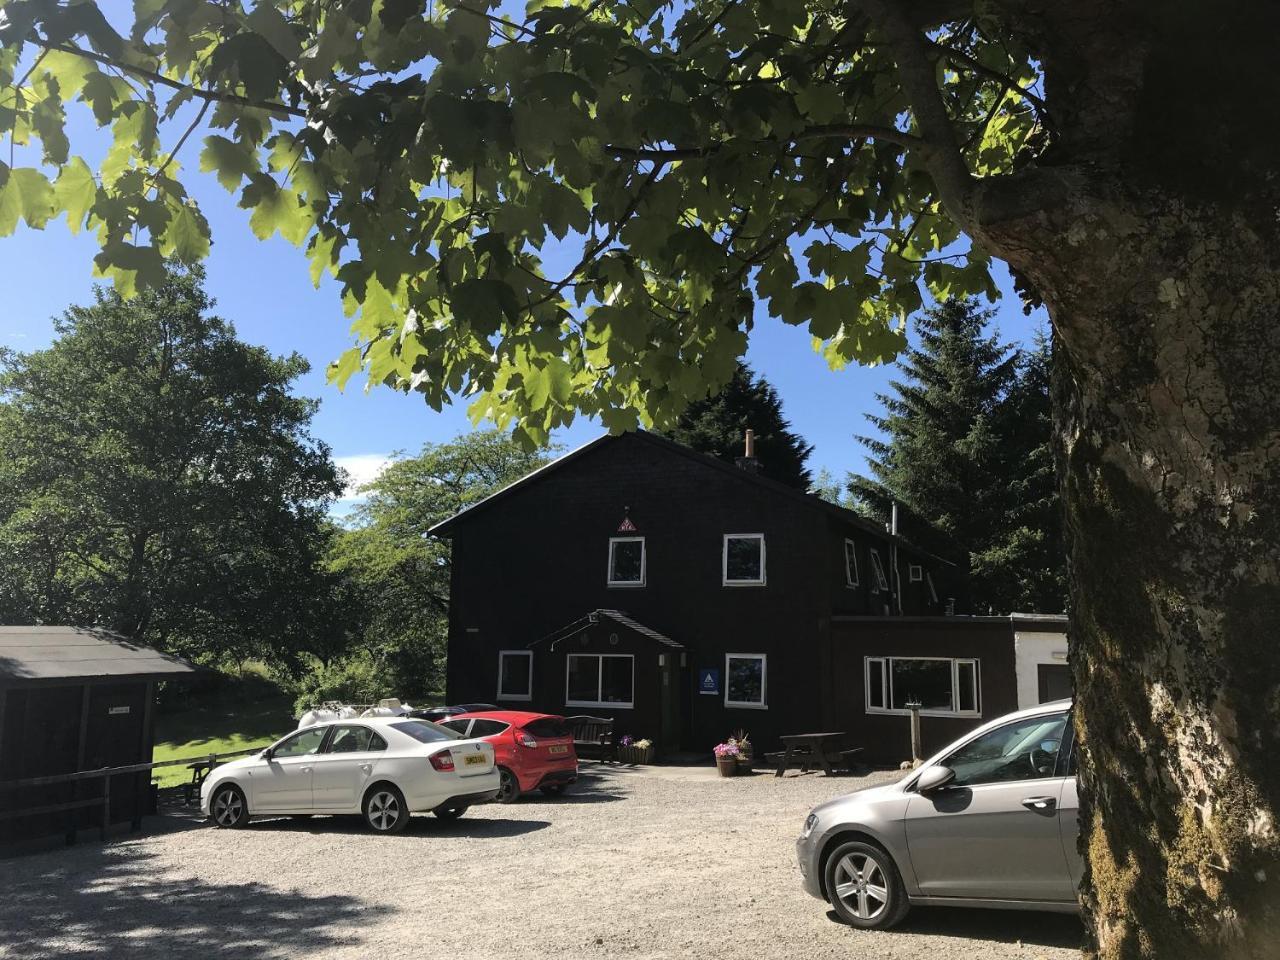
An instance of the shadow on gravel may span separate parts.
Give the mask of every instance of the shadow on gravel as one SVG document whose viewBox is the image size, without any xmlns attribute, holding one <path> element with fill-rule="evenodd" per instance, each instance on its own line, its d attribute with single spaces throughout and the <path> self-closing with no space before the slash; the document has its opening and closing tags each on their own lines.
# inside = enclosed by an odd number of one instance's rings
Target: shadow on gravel
<svg viewBox="0 0 1280 960">
<path fill-rule="evenodd" d="M 936 907 L 917 907 L 912 910 L 904 921 L 892 930 L 883 932 L 879 935 L 891 938 L 897 932 L 925 935 L 944 936 L 1008 943 L 1020 943 L 1043 947 L 1082 948 L 1084 934 L 1081 920 L 1074 915 L 1025 911 Z M 835 911 L 829 911 L 828 916 L 837 922 L 841 922 Z"/>
<path fill-rule="evenodd" d="M 0 903 L 0 955 L 33 960 L 74 957 L 186 960 L 226 958 L 249 960 L 291 960 L 337 944 L 359 945 L 359 931 L 391 911 L 386 907 L 356 895 L 312 896 L 297 891 L 286 893 L 255 882 L 214 886 L 157 868 L 153 856 L 115 843 L 91 849 L 86 845 L 61 857 L 22 861 L 20 877 L 16 869 L 0 869 L 0 887 L 7 889 Z"/>
<path fill-rule="evenodd" d="M 461 836 L 480 839 L 523 836 L 551 826 L 550 822 L 542 820 L 492 819 L 471 818 L 465 815 L 458 820 L 448 821 L 429 815 L 414 815 L 400 836 Z M 359 816 L 317 816 L 303 819 L 284 818 L 256 820 L 246 829 L 250 831 L 273 831 L 283 833 L 294 833 L 367 836 L 373 840 L 385 839 L 374 835 Z"/>
</svg>

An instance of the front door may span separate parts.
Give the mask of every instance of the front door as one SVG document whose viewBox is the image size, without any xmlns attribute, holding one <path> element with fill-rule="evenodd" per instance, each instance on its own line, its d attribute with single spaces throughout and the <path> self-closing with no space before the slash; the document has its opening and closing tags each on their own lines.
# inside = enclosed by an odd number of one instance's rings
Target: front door
<svg viewBox="0 0 1280 960">
<path fill-rule="evenodd" d="M 315 762 L 328 731 L 328 727 L 314 727 L 296 733 L 275 747 L 270 759 L 252 768 L 249 778 L 251 785 L 250 809 L 254 813 L 278 811 L 309 811 L 312 806 L 312 784 Z"/>
<path fill-rule="evenodd" d="M 1067 720 L 1065 713 L 1016 720 L 990 731 L 962 746 L 942 763 L 957 772 L 952 784 L 927 796 L 915 795 L 909 799 L 905 821 L 909 857 L 921 892 L 924 896 L 1008 900 L 1071 901 L 1075 895 L 1063 847 L 1059 817 L 1065 779 L 1057 767 Z"/>
<path fill-rule="evenodd" d="M 1039 703 L 1048 703 L 1071 698 L 1073 694 L 1070 667 L 1065 664 L 1047 664 L 1043 663 L 1037 665 L 1037 675 L 1038 697 Z"/>
<path fill-rule="evenodd" d="M 312 783 L 313 802 L 316 809 L 356 809 L 372 776 L 375 763 L 386 749 L 386 741 L 372 729 L 363 725 L 354 724 L 335 727 L 323 750 L 315 759 Z"/>
</svg>

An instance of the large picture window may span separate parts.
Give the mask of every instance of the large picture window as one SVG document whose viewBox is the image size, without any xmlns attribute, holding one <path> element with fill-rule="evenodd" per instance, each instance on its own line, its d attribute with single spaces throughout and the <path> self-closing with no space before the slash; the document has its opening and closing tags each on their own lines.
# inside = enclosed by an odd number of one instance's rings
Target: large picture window
<svg viewBox="0 0 1280 960">
<path fill-rule="evenodd" d="M 724 536 L 723 549 L 723 583 L 727 586 L 741 586 L 764 585 L 766 580 L 766 559 L 764 534 L 729 534 Z"/>
<path fill-rule="evenodd" d="M 639 587 L 645 585 L 647 560 L 645 546 L 645 539 L 641 537 L 616 537 L 609 540 L 609 559 L 607 584 L 611 587 Z"/>
<path fill-rule="evenodd" d="M 571 654 L 566 657 L 566 690 L 565 701 L 567 706 L 629 708 L 633 707 L 634 677 L 634 656 L 625 655 Z"/>
<path fill-rule="evenodd" d="M 725 705 L 729 707 L 766 708 L 767 659 L 764 654 L 726 654 L 726 672 Z"/>
<path fill-rule="evenodd" d="M 844 557 L 846 585 L 851 588 L 859 586 L 859 575 L 855 542 L 851 539 L 844 539 Z"/>
<path fill-rule="evenodd" d="M 908 703 L 919 702 L 921 714 L 939 716 L 979 716 L 981 711 L 980 678 L 979 660 L 974 659 L 868 657 L 865 662 L 866 692 L 866 709 L 868 713 L 909 714 Z"/>
<path fill-rule="evenodd" d="M 499 700 L 518 700 L 527 701 L 532 699 L 531 685 L 532 651 L 499 651 L 499 682 L 497 696 Z"/>
</svg>

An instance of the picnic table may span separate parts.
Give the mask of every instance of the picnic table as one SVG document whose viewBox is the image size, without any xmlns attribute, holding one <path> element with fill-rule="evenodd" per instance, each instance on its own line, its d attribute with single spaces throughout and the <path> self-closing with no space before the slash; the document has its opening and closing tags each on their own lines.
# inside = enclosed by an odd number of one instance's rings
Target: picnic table
<svg viewBox="0 0 1280 960">
<path fill-rule="evenodd" d="M 827 776 L 833 776 L 837 767 L 848 767 L 853 756 L 860 752 L 862 748 L 840 749 L 847 735 L 843 732 L 821 732 L 787 735 L 778 738 L 785 744 L 785 750 L 765 755 L 766 759 L 776 765 L 775 777 L 781 777 L 788 768 L 799 767 L 805 773 L 813 766 L 821 766 Z"/>
</svg>

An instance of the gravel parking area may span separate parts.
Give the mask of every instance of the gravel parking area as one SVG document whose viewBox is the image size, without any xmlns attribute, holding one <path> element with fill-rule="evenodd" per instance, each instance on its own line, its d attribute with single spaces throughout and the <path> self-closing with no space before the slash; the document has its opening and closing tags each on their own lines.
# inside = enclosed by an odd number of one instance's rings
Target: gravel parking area
<svg viewBox="0 0 1280 960">
<path fill-rule="evenodd" d="M 792 842 L 810 806 L 884 777 L 827 779 L 818 775 L 716 779 L 705 770 L 605 768 L 584 763 L 584 783 L 563 798 L 473 809 L 456 823 L 418 816 L 401 837 L 373 837 L 356 822 L 337 818 L 261 821 L 240 832 L 214 830 L 189 817 L 153 818 L 142 836 L 0 860 L 0 958 L 108 957 L 351 960 L 547 958 L 734 958 L 772 960 L 838 957 L 908 960 L 1078 957 L 1081 929 L 1077 919 L 1052 914 L 916 909 L 898 931 L 861 932 L 832 921 L 825 906 L 802 892 Z"/>
</svg>

